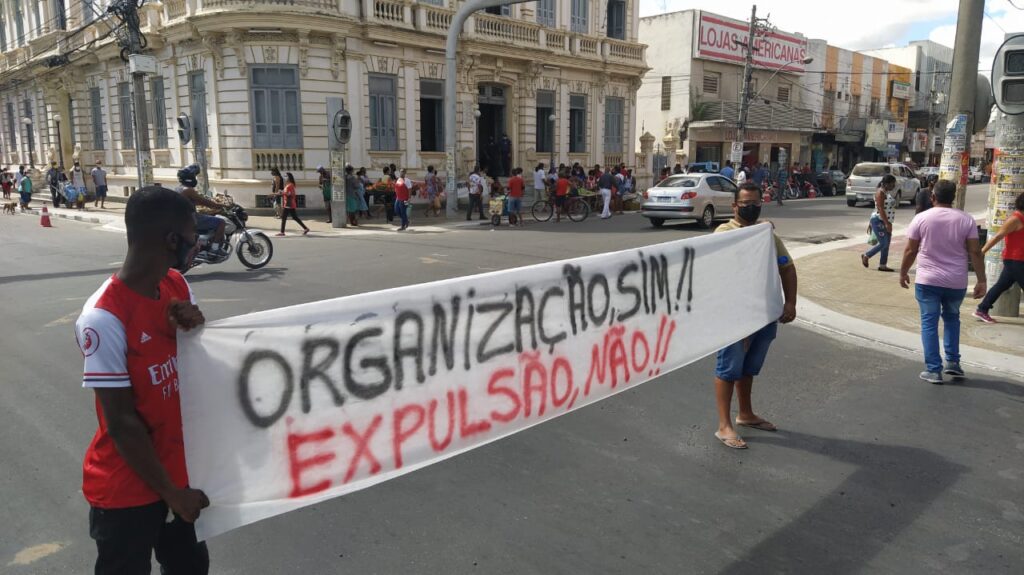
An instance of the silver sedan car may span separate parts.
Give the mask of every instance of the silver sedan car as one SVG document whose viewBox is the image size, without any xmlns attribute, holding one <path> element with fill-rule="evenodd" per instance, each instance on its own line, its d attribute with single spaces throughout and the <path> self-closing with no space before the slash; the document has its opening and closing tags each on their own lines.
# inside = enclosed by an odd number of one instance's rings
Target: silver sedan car
<svg viewBox="0 0 1024 575">
<path fill-rule="evenodd" d="M 696 173 L 672 175 L 647 190 L 640 214 L 649 219 L 653 227 L 660 227 L 668 220 L 696 220 L 703 228 L 710 228 L 715 220 L 732 218 L 732 205 L 737 187 L 732 180 L 719 174 Z"/>
</svg>

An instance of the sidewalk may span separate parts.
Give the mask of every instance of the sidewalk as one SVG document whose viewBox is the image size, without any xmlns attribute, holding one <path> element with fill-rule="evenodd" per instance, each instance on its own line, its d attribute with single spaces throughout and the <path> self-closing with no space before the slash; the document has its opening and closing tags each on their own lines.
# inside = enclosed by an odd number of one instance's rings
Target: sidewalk
<svg viewBox="0 0 1024 575">
<path fill-rule="evenodd" d="M 877 272 L 878 257 L 873 258 L 870 269 L 863 268 L 859 257 L 868 247 L 863 241 L 849 240 L 830 250 L 801 257 L 797 255 L 800 280 L 799 295 L 808 301 L 807 312 L 800 314 L 811 323 L 818 323 L 829 330 L 864 338 L 882 345 L 901 348 L 920 356 L 920 315 L 913 289 L 900 288 L 898 273 Z M 1024 317 L 1012 318 L 997 317 L 998 324 L 984 324 L 971 316 L 979 300 L 971 299 L 970 291 L 961 308 L 961 344 L 964 363 L 994 368 L 1024 378 Z M 888 265 L 898 271 L 906 241 L 905 235 L 896 235 L 891 246 Z M 968 280 L 972 289 L 976 280 L 972 271 Z"/>
<path fill-rule="evenodd" d="M 52 218 L 72 220 L 123 229 L 124 214 L 126 203 L 124 199 L 108 199 L 104 208 L 95 208 L 89 202 L 85 210 L 66 208 L 53 208 L 49 194 L 34 194 L 30 210 L 24 214 L 39 217 L 43 205 L 47 206 Z M 311 231 L 311 235 L 330 236 L 361 235 L 397 232 L 397 226 L 386 222 L 383 216 L 368 220 L 362 220 L 358 227 L 334 228 L 325 221 L 325 214 L 318 210 L 303 210 L 299 215 Z M 475 220 L 471 223 L 464 221 L 464 217 L 458 217 L 453 220 L 445 217 L 425 217 L 417 211 L 410 228 L 402 233 L 414 235 L 418 233 L 440 233 L 463 227 L 481 225 Z M 250 212 L 247 224 L 250 229 L 258 229 L 270 234 L 280 232 L 280 220 L 272 215 L 258 215 Z M 290 219 L 286 225 L 286 232 L 290 237 L 299 235 L 300 227 Z"/>
</svg>

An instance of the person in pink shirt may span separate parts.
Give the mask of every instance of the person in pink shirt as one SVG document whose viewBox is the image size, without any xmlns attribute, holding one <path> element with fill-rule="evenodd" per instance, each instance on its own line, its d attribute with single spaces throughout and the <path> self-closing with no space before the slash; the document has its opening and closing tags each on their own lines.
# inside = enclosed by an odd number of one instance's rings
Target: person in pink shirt
<svg viewBox="0 0 1024 575">
<path fill-rule="evenodd" d="M 900 285 L 908 290 L 910 285 L 909 271 L 916 259 L 915 295 L 920 307 L 922 344 L 924 351 L 926 370 L 919 375 L 921 379 L 934 384 L 943 384 L 943 373 L 957 379 L 965 376 L 960 364 L 959 342 L 960 328 L 959 310 L 968 288 L 968 258 L 973 265 L 978 280 L 972 294 L 976 300 L 986 293 L 986 275 L 975 221 L 971 216 L 952 207 L 956 192 L 956 184 L 942 179 L 932 189 L 933 208 L 915 216 L 907 231 L 908 242 L 904 254 L 900 271 Z M 940 315 L 944 325 L 943 344 L 947 362 L 944 371 L 938 341 L 938 326 Z"/>
</svg>

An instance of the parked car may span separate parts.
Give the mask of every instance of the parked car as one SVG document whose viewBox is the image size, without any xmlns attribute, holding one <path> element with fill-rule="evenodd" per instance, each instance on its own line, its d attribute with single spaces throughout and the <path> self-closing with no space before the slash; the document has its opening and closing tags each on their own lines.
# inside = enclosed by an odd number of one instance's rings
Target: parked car
<svg viewBox="0 0 1024 575">
<path fill-rule="evenodd" d="M 979 183 L 983 181 L 984 177 L 984 173 L 980 166 L 971 166 L 969 169 L 968 181 L 971 183 Z"/>
<path fill-rule="evenodd" d="M 824 195 L 831 196 L 835 196 L 841 193 L 845 195 L 846 189 L 846 176 L 842 171 L 836 170 L 829 170 L 818 173 L 816 178 L 819 191 Z"/>
<path fill-rule="evenodd" d="M 847 181 L 846 198 L 848 206 L 853 207 L 859 202 L 874 203 L 874 194 L 883 176 L 890 174 L 896 177 L 897 183 L 895 192 L 897 199 L 897 206 L 904 202 L 913 204 L 917 192 L 922 185 L 911 169 L 905 165 L 896 163 L 865 162 L 855 165 Z"/>
<path fill-rule="evenodd" d="M 939 173 L 939 168 L 935 166 L 926 166 L 918 169 L 917 172 L 918 179 L 922 187 L 927 187 L 927 180 L 929 176 L 933 175 L 937 177 Z"/>
<path fill-rule="evenodd" d="M 691 163 L 687 165 L 687 169 L 688 173 L 720 173 L 720 167 L 719 162 L 707 161 L 705 162 L 701 162 Z"/>
<path fill-rule="evenodd" d="M 726 219 L 732 217 L 732 204 L 737 186 L 729 179 L 717 174 L 701 173 L 671 175 L 645 192 L 645 199 L 641 208 L 641 215 L 649 219 L 653 227 L 660 227 L 668 220 L 696 220 L 703 228 L 710 228 L 716 219 Z"/>
</svg>

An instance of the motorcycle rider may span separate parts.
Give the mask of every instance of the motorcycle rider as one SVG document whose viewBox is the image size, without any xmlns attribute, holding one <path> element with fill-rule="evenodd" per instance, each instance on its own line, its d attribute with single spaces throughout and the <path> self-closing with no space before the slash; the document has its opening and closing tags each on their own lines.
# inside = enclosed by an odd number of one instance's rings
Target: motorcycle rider
<svg viewBox="0 0 1024 575">
<path fill-rule="evenodd" d="M 191 201 L 196 207 L 203 206 L 220 211 L 225 207 L 196 192 L 196 187 L 198 183 L 197 177 L 200 172 L 200 166 L 193 164 L 178 171 L 177 175 L 180 185 L 177 191 Z M 197 218 L 197 233 L 202 236 L 213 232 L 209 246 L 209 251 L 219 255 L 225 255 L 224 237 L 225 233 L 225 220 L 214 216 L 198 213 Z"/>
</svg>

